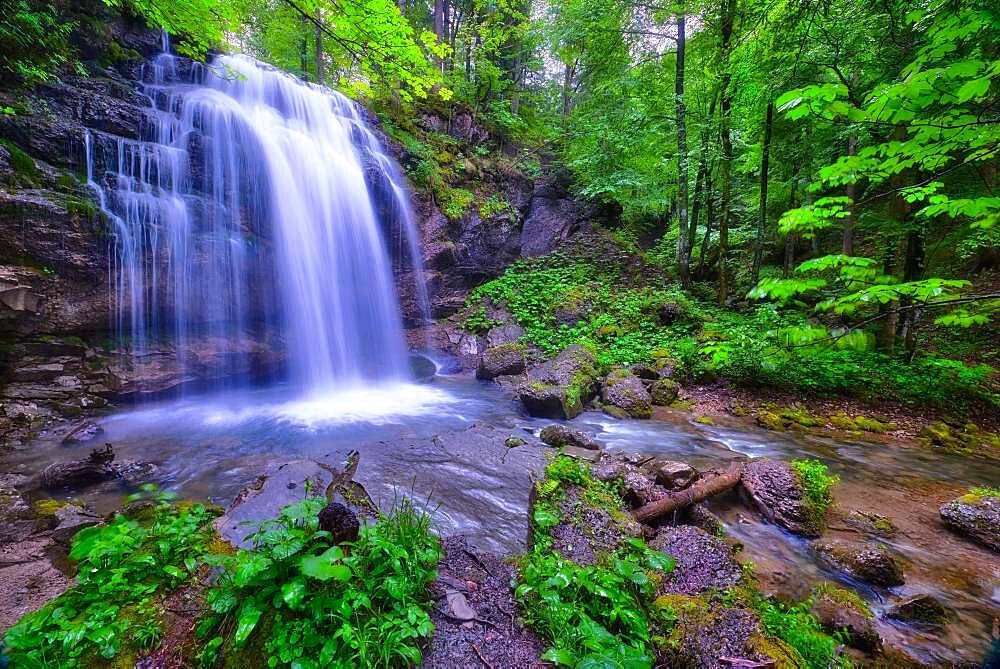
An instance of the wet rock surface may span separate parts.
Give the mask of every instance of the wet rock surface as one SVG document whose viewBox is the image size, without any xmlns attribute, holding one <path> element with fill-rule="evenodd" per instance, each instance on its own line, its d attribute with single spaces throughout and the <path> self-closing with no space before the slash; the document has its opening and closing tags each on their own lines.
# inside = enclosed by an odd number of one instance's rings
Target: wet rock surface
<svg viewBox="0 0 1000 669">
<path fill-rule="evenodd" d="M 491 553 L 477 549 L 460 536 L 443 539 L 444 556 L 438 566 L 438 577 L 432 588 L 432 595 L 437 602 L 431 614 L 435 629 L 421 666 L 438 669 L 465 669 L 469 667 L 488 666 L 498 669 L 516 669 L 547 666 L 538 659 L 545 650 L 545 644 L 521 622 L 522 614 L 515 600 L 511 583 L 515 576 L 515 566 Z"/>
<path fill-rule="evenodd" d="M 870 584 L 885 587 L 902 585 L 905 581 L 903 571 L 897 560 L 888 547 L 883 544 L 836 541 L 815 541 L 812 547 L 818 558 L 831 568 L 840 570 L 853 577 Z"/>
<path fill-rule="evenodd" d="M 939 512 L 942 519 L 948 528 L 1000 553 L 1000 497 L 984 496 L 970 493 L 941 506 Z"/>
<path fill-rule="evenodd" d="M 649 389 L 651 400 L 654 405 L 663 406 L 669 405 L 676 400 L 679 394 L 680 387 L 676 382 L 670 379 L 659 379 L 651 384 Z"/>
<path fill-rule="evenodd" d="M 590 505 L 582 496 L 582 489 L 577 486 L 566 484 L 564 488 L 564 495 L 559 504 L 559 522 L 548 531 L 553 541 L 553 550 L 563 558 L 584 566 L 596 564 L 600 554 L 608 554 L 621 547 L 627 539 L 642 536 L 642 529 L 630 516 Z"/>
<path fill-rule="evenodd" d="M 380 509 L 389 510 L 394 501 L 405 495 L 415 500 L 420 507 L 426 500 L 436 509 L 436 529 L 443 536 L 465 532 L 469 543 L 481 549 L 503 554 L 517 553 L 524 550 L 528 527 L 526 514 L 532 475 L 537 476 L 545 467 L 545 448 L 530 443 L 510 449 L 504 443 L 510 435 L 509 428 L 477 423 L 466 429 L 425 438 L 400 438 L 383 442 L 369 451 L 359 446 L 363 454 L 353 480 L 361 484 Z"/>
<path fill-rule="evenodd" d="M 802 487 L 787 463 L 774 460 L 756 460 L 745 464 L 741 484 L 743 488 L 763 515 L 769 520 L 778 524 L 792 532 L 808 536 L 818 536 L 819 530 L 812 521 L 807 510 Z"/>
<path fill-rule="evenodd" d="M 676 559 L 676 567 L 663 580 L 659 594 L 673 594 L 694 595 L 714 589 L 722 590 L 739 584 L 743 571 L 733 557 L 731 548 L 722 540 L 696 527 L 682 526 L 660 528 L 656 536 L 648 542 L 650 546 Z"/>
</svg>

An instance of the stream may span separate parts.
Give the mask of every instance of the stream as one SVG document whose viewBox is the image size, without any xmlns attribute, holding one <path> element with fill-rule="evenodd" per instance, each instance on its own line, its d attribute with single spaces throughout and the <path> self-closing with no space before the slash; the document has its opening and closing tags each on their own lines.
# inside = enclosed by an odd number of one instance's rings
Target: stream
<svg viewBox="0 0 1000 669">
<path fill-rule="evenodd" d="M 357 479 L 383 507 L 401 493 L 425 501 L 440 534 L 465 533 L 481 547 L 504 553 L 523 551 L 530 475 L 543 469 L 547 449 L 531 436 L 552 421 L 530 418 L 494 385 L 462 376 L 439 375 L 426 384 L 396 383 L 303 398 L 280 386 L 152 402 L 117 411 L 97 420 L 105 432 L 87 443 L 63 447 L 59 432 L 41 436 L 30 448 L 9 455 L 6 470 L 33 474 L 52 461 L 80 459 L 95 445 L 112 442 L 119 460 L 154 462 L 158 468 L 154 481 L 186 498 L 209 500 L 225 506 L 270 463 L 299 459 L 336 460 L 354 448 L 362 454 Z M 750 560 L 765 592 L 796 600 L 807 596 L 812 585 L 828 579 L 857 589 L 878 615 L 895 598 L 918 593 L 931 593 L 954 611 L 953 621 L 941 632 L 927 632 L 885 619 L 876 623 L 880 635 L 920 660 L 946 666 L 961 661 L 981 661 L 1000 613 L 1000 562 L 993 553 L 943 529 L 937 507 L 971 487 L 1000 481 L 998 463 L 952 455 L 905 443 L 887 445 L 766 431 L 741 418 L 718 419 L 715 425 L 697 424 L 687 412 L 658 408 L 652 421 L 617 420 L 590 410 L 571 422 L 594 433 L 612 450 L 669 457 L 706 469 L 736 457 L 818 458 L 842 478 L 834 493 L 837 505 L 823 538 L 864 539 L 843 520 L 855 509 L 889 516 L 898 532 L 884 541 L 901 559 L 907 584 L 887 590 L 871 588 L 825 568 L 813 559 L 808 541 L 767 523 L 732 494 L 713 499 L 708 507 L 723 520 L 728 537 L 742 544 L 741 560 Z M 116 507 L 129 491 L 116 484 L 104 484 L 77 496 L 104 513 Z M 502 443 L 510 435 L 526 437 L 526 446 L 508 449 Z"/>
</svg>

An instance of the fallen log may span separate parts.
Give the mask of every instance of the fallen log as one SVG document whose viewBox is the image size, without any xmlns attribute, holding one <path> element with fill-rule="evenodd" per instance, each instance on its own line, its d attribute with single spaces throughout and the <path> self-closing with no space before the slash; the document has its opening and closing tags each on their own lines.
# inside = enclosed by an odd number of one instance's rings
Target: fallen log
<svg viewBox="0 0 1000 669">
<path fill-rule="evenodd" d="M 743 468 L 741 463 L 733 463 L 725 470 L 710 473 L 689 488 L 649 503 L 635 510 L 633 514 L 637 521 L 644 524 L 648 524 L 672 512 L 702 501 L 708 498 L 732 488 L 739 484 L 742 477 Z"/>
</svg>

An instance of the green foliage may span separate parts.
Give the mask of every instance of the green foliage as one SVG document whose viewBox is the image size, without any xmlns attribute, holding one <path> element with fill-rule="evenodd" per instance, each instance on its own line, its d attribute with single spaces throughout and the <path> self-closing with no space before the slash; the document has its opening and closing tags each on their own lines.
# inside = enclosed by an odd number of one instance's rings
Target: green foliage
<svg viewBox="0 0 1000 669">
<path fill-rule="evenodd" d="M 208 525 L 214 514 L 201 504 L 173 504 L 169 495 L 159 494 L 151 487 L 146 489 L 152 497 L 151 506 L 136 517 L 119 513 L 106 525 L 81 530 L 73 540 L 70 556 L 78 565 L 76 585 L 37 611 L 26 615 L 8 631 L 4 640 L 9 654 L 17 667 L 88 667 L 106 663 L 127 652 L 151 647 L 161 635 L 157 602 L 162 594 L 191 580 L 203 559 L 211 533 Z"/>
<path fill-rule="evenodd" d="M 266 651 L 268 667 L 393 667 L 419 664 L 422 644 L 434 629 L 428 614 L 432 604 L 427 589 L 436 576 L 435 567 L 442 553 L 438 543 L 429 531 L 429 518 L 404 500 L 373 525 L 362 525 L 357 542 L 332 546 L 329 533 L 319 529 L 318 512 L 327 504 L 325 497 L 312 496 L 283 509 L 280 517 L 263 525 L 251 538 L 254 548 L 211 560 L 225 570 L 206 598 L 213 614 L 199 624 L 199 635 L 210 638 L 201 659 L 209 665 L 219 651 L 238 652 L 252 642 Z"/>
<path fill-rule="evenodd" d="M 983 499 L 989 498 L 1000 499 L 1000 488 L 989 486 L 974 487 L 970 492 L 970 494 Z"/>
<path fill-rule="evenodd" d="M 14 0 L 4 5 L 0 18 L 0 80 L 14 78 L 29 84 L 53 80 L 59 69 L 73 59 L 74 55 L 66 40 L 76 24 L 61 19 L 55 5 L 27 0 Z"/>
<path fill-rule="evenodd" d="M 833 505 L 831 490 L 839 481 L 839 477 L 828 473 L 826 465 L 815 459 L 793 460 L 789 466 L 801 485 L 804 493 L 804 507 L 814 528 L 820 530 L 825 526 L 827 510 Z"/>
<path fill-rule="evenodd" d="M 527 622 L 551 645 L 542 658 L 561 666 L 650 668 L 655 660 L 650 638 L 657 628 L 651 623 L 652 600 L 659 582 L 656 572 L 669 572 L 674 566 L 673 559 L 647 547 L 640 539 L 629 539 L 622 548 L 610 555 L 601 555 L 597 564 L 584 566 L 563 558 L 553 551 L 549 529 L 560 522 L 558 506 L 563 484 L 580 485 L 585 503 L 620 514 L 621 500 L 609 486 L 593 478 L 586 463 L 559 455 L 550 461 L 544 479 L 536 483 L 537 499 L 532 524 L 532 549 L 521 561 L 516 596 L 524 609 Z"/>
<path fill-rule="evenodd" d="M 482 219 L 487 219 L 500 214 L 516 214 L 516 210 L 513 205 L 501 196 L 496 194 L 491 194 L 488 198 L 481 203 L 479 207 L 479 213 Z"/>
</svg>

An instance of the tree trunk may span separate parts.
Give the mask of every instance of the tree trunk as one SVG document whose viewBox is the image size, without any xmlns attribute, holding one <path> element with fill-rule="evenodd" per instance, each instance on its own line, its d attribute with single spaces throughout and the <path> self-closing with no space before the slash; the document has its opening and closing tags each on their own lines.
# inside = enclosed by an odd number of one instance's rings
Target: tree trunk
<svg viewBox="0 0 1000 669">
<path fill-rule="evenodd" d="M 640 523 L 649 524 L 675 511 L 705 500 L 710 497 L 733 488 L 741 482 L 743 469 L 741 463 L 732 463 L 726 470 L 708 475 L 687 489 L 673 494 L 645 505 L 637 509 L 633 513 L 634 518 Z"/>
<path fill-rule="evenodd" d="M 686 120 L 686 110 L 684 96 L 685 41 L 685 17 L 682 5 L 676 21 L 677 27 L 677 44 L 675 86 L 675 96 L 677 123 L 678 167 L 678 183 L 677 214 L 679 230 L 677 245 L 677 256 L 681 283 L 686 289 L 690 284 L 690 259 L 688 207 L 688 166 Z"/>
<path fill-rule="evenodd" d="M 925 265 L 925 249 L 922 231 L 914 230 L 907 234 L 903 278 L 905 282 L 918 281 L 923 277 Z M 906 307 L 903 320 L 900 326 L 900 334 L 904 347 L 905 356 L 909 362 L 913 359 L 916 349 L 916 335 L 917 327 L 921 314 L 921 309 L 912 307 L 912 298 L 904 298 L 900 303 Z"/>
<path fill-rule="evenodd" d="M 767 205 L 769 162 L 769 156 L 772 132 L 774 106 L 773 102 L 769 102 L 766 112 L 761 162 L 760 185 L 760 202 L 758 224 L 751 273 L 751 282 L 754 286 L 758 283 L 763 251 L 767 217 Z"/>
<path fill-rule="evenodd" d="M 732 141 L 730 129 L 732 98 L 730 88 L 731 78 L 730 47 L 734 18 L 734 0 L 726 0 L 723 9 L 721 31 L 721 51 L 724 70 L 721 85 L 721 117 L 720 121 L 722 148 L 722 192 L 721 213 L 719 225 L 719 269 L 718 302 L 723 306 L 729 298 L 730 284 L 728 258 L 729 232 L 731 212 L 731 195 Z"/>
<path fill-rule="evenodd" d="M 323 45 L 322 34 L 322 19 L 321 10 L 317 7 L 316 12 L 315 43 L 315 54 L 317 78 L 317 83 L 321 85 L 325 85 L 325 69 Z"/>
<path fill-rule="evenodd" d="M 434 0 L 433 21 L 434 33 L 437 38 L 438 43 L 444 43 L 444 14 L 445 0 Z M 436 57 L 439 68 L 443 68 L 443 59 Z"/>
<path fill-rule="evenodd" d="M 573 81 L 575 77 L 575 73 L 578 59 L 574 59 L 572 64 L 565 62 L 564 77 L 562 91 L 562 116 L 564 120 L 567 118 L 572 110 L 573 99 L 572 95 L 573 91 Z"/>
<path fill-rule="evenodd" d="M 856 191 L 856 183 L 853 181 L 846 186 L 846 196 L 850 200 L 848 214 L 844 220 L 842 244 L 842 253 L 848 256 L 852 256 L 854 243 L 853 236 L 856 217 L 855 207 Z M 856 135 L 852 134 L 848 139 L 847 152 L 847 156 L 853 156 L 857 154 L 858 138 Z"/>
<path fill-rule="evenodd" d="M 795 259 L 795 250 L 797 239 L 796 235 L 792 232 L 786 233 L 784 254 L 783 271 L 783 278 L 789 278 Z M 797 168 L 793 168 L 793 176 L 791 183 L 788 209 L 791 210 L 797 207 Z"/>
<path fill-rule="evenodd" d="M 706 219 L 706 227 L 700 251 L 698 269 L 697 273 L 699 277 L 704 277 L 705 270 L 706 252 L 709 246 L 714 217 L 714 201 L 713 186 L 711 170 L 708 170 L 706 180 L 705 197 Z"/>
</svg>

